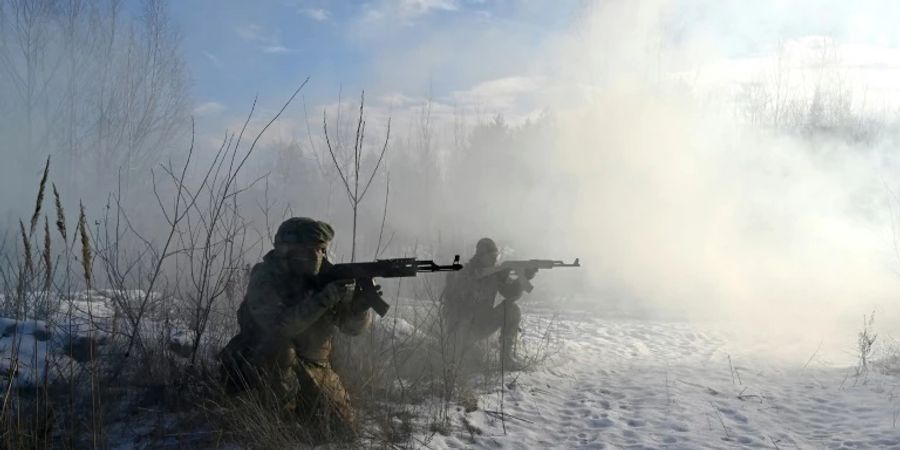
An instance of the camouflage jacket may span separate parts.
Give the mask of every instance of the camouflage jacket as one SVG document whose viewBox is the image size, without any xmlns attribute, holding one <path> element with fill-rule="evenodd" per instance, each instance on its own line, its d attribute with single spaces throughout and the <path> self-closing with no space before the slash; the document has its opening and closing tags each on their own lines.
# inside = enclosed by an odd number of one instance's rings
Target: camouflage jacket
<svg viewBox="0 0 900 450">
<path fill-rule="evenodd" d="M 519 282 L 511 278 L 508 271 L 502 271 L 479 279 L 477 275 L 478 270 L 484 268 L 471 261 L 459 272 L 452 272 L 447 275 L 446 284 L 443 295 L 443 311 L 446 317 L 452 322 L 465 318 L 470 318 L 489 313 L 493 309 L 496 296 L 498 292 L 505 300 L 512 301 L 518 300 L 523 295 L 523 288 Z"/>
<path fill-rule="evenodd" d="M 297 355 L 306 360 L 316 362 L 326 361 L 329 357 L 332 345 L 332 337 L 337 330 L 353 335 L 359 335 L 368 328 L 371 322 L 371 316 L 368 310 L 360 312 L 351 312 L 346 308 L 335 307 L 327 308 L 320 303 L 312 279 L 299 279 L 288 274 L 273 252 L 269 252 L 262 262 L 253 266 L 247 291 L 238 312 L 238 319 L 243 337 L 253 348 L 250 352 L 266 351 L 265 347 L 281 345 L 286 343 L 292 345 Z"/>
</svg>

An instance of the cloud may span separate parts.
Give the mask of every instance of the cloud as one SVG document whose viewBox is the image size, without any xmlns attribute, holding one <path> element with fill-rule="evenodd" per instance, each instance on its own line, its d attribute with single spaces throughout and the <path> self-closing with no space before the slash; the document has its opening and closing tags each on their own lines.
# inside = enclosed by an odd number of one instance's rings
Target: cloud
<svg viewBox="0 0 900 450">
<path fill-rule="evenodd" d="M 425 14 L 434 11 L 457 11 L 459 8 L 458 2 L 454 0 L 401 0 L 398 2 L 401 11 L 407 14 L 414 16 Z"/>
<path fill-rule="evenodd" d="M 511 76 L 480 82 L 467 89 L 455 91 L 442 99 L 445 103 L 453 105 L 461 110 L 480 113 L 485 113 L 490 116 L 500 114 L 510 123 L 514 124 L 539 115 L 543 109 L 541 105 L 542 100 L 548 97 L 552 87 L 544 77 L 532 76 Z"/>
<path fill-rule="evenodd" d="M 260 47 L 263 52 L 269 54 L 284 54 L 296 51 L 283 45 L 276 32 L 268 31 L 256 24 L 247 24 L 249 25 L 238 26 L 235 30 L 239 37 Z"/>
<path fill-rule="evenodd" d="M 379 103 L 398 108 L 406 108 L 412 106 L 419 106 L 427 101 L 428 99 L 417 96 L 413 96 L 399 92 L 392 92 L 382 95 L 377 99 Z"/>
<path fill-rule="evenodd" d="M 322 6 L 330 3 L 326 1 L 296 0 L 283 0 L 283 5 L 288 8 L 295 10 L 299 14 L 303 15 L 312 20 L 322 22 L 329 20 L 332 16 L 332 11 Z"/>
<path fill-rule="evenodd" d="M 236 27 L 236 31 L 239 36 L 245 40 L 250 41 L 256 41 L 263 40 L 262 33 L 262 27 L 258 25 L 254 24 L 249 24 Z"/>
<path fill-rule="evenodd" d="M 210 102 L 205 102 L 198 105 L 192 111 L 195 116 L 203 116 L 217 114 L 226 110 L 226 107 L 221 103 L 213 101 L 208 101 Z"/>
<path fill-rule="evenodd" d="M 292 49 L 279 45 L 274 45 L 270 46 L 263 47 L 263 52 L 271 54 L 281 54 L 292 53 L 297 50 Z"/>
<path fill-rule="evenodd" d="M 219 68 L 223 67 L 223 65 L 220 59 L 214 54 L 210 52 L 204 50 L 203 54 L 214 66 Z"/>
<path fill-rule="evenodd" d="M 363 16 L 364 21 L 375 22 L 383 20 L 399 19 L 408 22 L 435 12 L 452 12 L 461 10 L 458 0 L 384 0 L 380 2 L 367 5 L 367 10 Z"/>
<path fill-rule="evenodd" d="M 509 107 L 519 98 L 537 90 L 542 86 L 542 79 L 538 77 L 513 76 L 481 82 L 468 89 L 451 93 L 451 98 L 459 103 L 468 105 L 479 104 L 497 107 Z"/>
<path fill-rule="evenodd" d="M 330 12 L 322 8 L 306 8 L 300 11 L 308 17 L 313 20 L 322 22 L 328 20 L 330 17 Z"/>
<path fill-rule="evenodd" d="M 454 120 L 459 120 L 461 114 L 474 114 L 479 120 L 501 115 L 506 123 L 515 125 L 539 116 L 545 111 L 540 102 L 552 94 L 553 87 L 543 77 L 513 76 L 484 81 L 468 88 L 450 92 L 446 95 L 436 96 L 429 94 L 417 95 L 409 92 L 391 91 L 371 97 L 367 102 L 367 114 L 378 121 L 386 121 L 388 117 L 392 117 L 395 123 L 406 123 L 420 119 L 423 112 L 423 108 L 427 108 L 437 127 L 450 126 Z M 324 108 L 330 111 L 336 111 L 339 106 L 335 103 L 319 105 L 319 109 Z M 340 106 L 344 110 L 351 114 L 355 111 L 351 101 Z"/>
</svg>

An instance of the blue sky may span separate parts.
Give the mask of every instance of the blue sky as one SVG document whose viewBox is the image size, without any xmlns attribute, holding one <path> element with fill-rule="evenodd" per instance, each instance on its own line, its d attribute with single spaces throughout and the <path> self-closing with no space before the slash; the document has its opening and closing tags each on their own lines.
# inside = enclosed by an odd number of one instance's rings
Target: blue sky
<svg viewBox="0 0 900 450">
<path fill-rule="evenodd" d="M 312 77 L 305 94 L 310 104 L 333 102 L 342 90 L 344 96 L 356 97 L 363 88 L 382 92 L 405 91 L 414 95 L 440 94 L 466 88 L 485 80 L 526 73 L 528 62 L 512 56 L 557 34 L 571 23 L 577 4 L 561 7 L 553 2 L 536 2 L 524 6 L 518 1 L 433 0 L 365 1 L 331 2 L 327 1 L 271 0 L 252 5 L 238 1 L 197 0 L 170 3 L 171 13 L 182 32 L 184 50 L 193 77 L 193 93 L 198 104 L 214 102 L 233 113 L 246 110 L 255 94 L 282 99 L 306 76 Z M 485 53 L 471 51 L 481 44 L 495 46 L 498 57 L 510 58 L 507 64 L 479 60 Z M 484 35 L 499 37 L 489 44 L 477 40 Z M 422 51 L 427 48 L 440 49 L 433 52 Z"/>
<path fill-rule="evenodd" d="M 900 2 L 868 0 L 849 2 L 834 0 L 645 0 L 641 1 L 461 0 L 380 0 L 354 1 L 294 0 L 241 1 L 191 0 L 170 3 L 171 14 L 182 35 L 183 48 L 192 76 L 192 91 L 201 121 L 232 123 L 245 114 L 257 93 L 264 109 L 281 103 L 297 84 L 309 75 L 310 83 L 304 94 L 307 105 L 318 106 L 335 103 L 340 92 L 344 99 L 355 99 L 364 88 L 373 103 L 391 103 L 384 98 L 433 98 L 444 103 L 481 102 L 501 112 L 506 108 L 539 109 L 539 101 L 515 99 L 559 79 L 562 65 L 567 71 L 595 70 L 618 52 L 626 58 L 636 52 L 648 52 L 647 45 L 630 47 L 629 42 L 644 39 L 671 49 L 698 42 L 714 47 L 715 58 L 746 58 L 772 52 L 780 42 L 810 35 L 829 35 L 846 42 L 898 47 L 900 41 L 891 19 L 900 16 Z M 661 17 L 658 44 L 633 29 L 644 10 Z M 612 42 L 600 45 L 589 41 L 597 36 Z M 601 21 L 591 24 L 591 15 L 605 16 Z M 598 29 L 588 31 L 585 22 Z M 614 30 L 604 35 L 606 26 Z"/>
</svg>

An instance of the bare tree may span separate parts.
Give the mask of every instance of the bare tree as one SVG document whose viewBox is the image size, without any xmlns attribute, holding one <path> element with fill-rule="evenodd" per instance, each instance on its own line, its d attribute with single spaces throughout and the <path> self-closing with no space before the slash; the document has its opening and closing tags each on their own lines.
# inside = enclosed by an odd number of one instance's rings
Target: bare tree
<svg viewBox="0 0 900 450">
<path fill-rule="evenodd" d="M 358 218 L 359 206 L 366 194 L 381 164 L 389 142 L 390 136 L 391 122 L 389 117 L 387 124 L 386 136 L 377 160 L 360 192 L 361 172 L 361 165 L 363 157 L 363 145 L 366 128 L 366 124 L 364 112 L 365 98 L 363 90 L 360 100 L 359 113 L 354 144 L 352 150 L 352 166 L 349 174 L 345 174 L 337 158 L 335 149 L 332 145 L 328 132 L 327 117 L 323 112 L 323 128 L 327 147 L 335 167 L 346 190 L 352 213 L 352 227 L 351 262 L 355 260 L 356 251 Z"/>
<path fill-rule="evenodd" d="M 866 97 L 867 91 L 854 84 L 846 66 L 842 62 L 840 46 L 831 39 L 822 38 L 812 44 L 816 52 L 809 56 L 791 49 L 785 42 L 781 44 L 770 69 L 757 79 L 744 83 L 736 98 L 738 116 L 750 123 L 778 133 L 799 135 L 807 139 L 834 138 L 850 142 L 872 142 L 881 138 L 884 131 L 891 124 L 885 119 L 890 115 L 868 106 Z"/>
<path fill-rule="evenodd" d="M 165 0 L 141 0 L 139 12 L 134 18 L 127 16 L 121 0 L 0 0 L 0 130 L 16 163 L 8 166 L 17 169 L 36 165 L 35 159 L 50 153 L 64 170 L 61 187 L 98 187 L 113 184 L 121 167 L 125 180 L 131 180 L 165 158 L 162 152 L 187 132 L 189 101 L 186 69 L 178 53 L 179 35 L 167 17 Z M 18 182 L 17 172 L 2 178 Z"/>
</svg>

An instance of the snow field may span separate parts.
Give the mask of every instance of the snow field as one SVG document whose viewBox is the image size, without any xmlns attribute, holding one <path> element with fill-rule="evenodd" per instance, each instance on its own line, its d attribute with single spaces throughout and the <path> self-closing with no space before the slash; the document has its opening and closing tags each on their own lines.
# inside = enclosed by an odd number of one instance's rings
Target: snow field
<svg viewBox="0 0 900 450">
<path fill-rule="evenodd" d="M 818 448 L 851 449 L 900 447 L 898 380 L 894 377 L 870 372 L 865 379 L 856 377 L 852 367 L 842 367 L 798 360 L 794 364 L 759 358 L 759 348 L 746 352 L 725 353 L 731 346 L 726 333 L 703 330 L 692 324 L 597 318 L 575 319 L 559 319 L 555 326 L 563 345 L 554 359 L 533 372 L 507 374 L 502 406 L 506 421 L 501 420 L 501 397 L 498 389 L 479 397 L 479 409 L 468 413 L 456 410 L 454 420 L 460 431 L 421 438 L 429 448 L 623 448 L 635 449 Z M 526 327 L 548 321 L 546 317 L 528 317 Z"/>
</svg>

